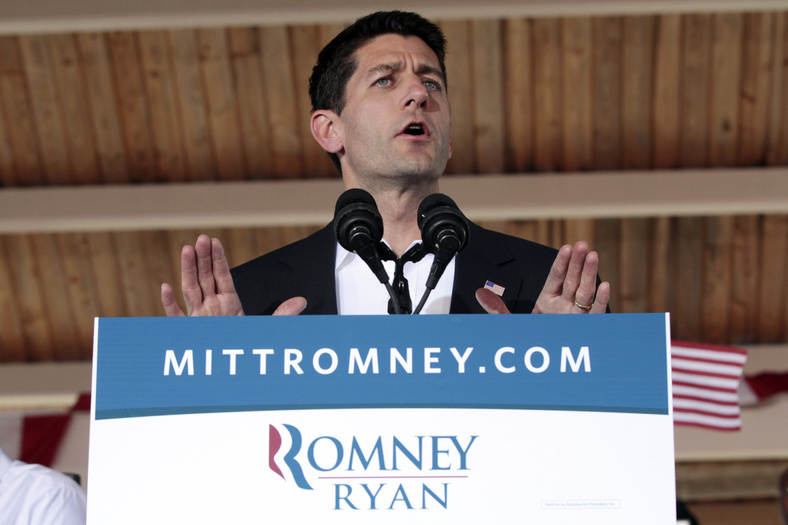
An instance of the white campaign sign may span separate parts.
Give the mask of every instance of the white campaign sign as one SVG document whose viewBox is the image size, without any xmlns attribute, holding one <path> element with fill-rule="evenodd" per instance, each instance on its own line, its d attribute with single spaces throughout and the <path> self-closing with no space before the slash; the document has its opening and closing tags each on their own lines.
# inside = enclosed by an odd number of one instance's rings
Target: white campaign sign
<svg viewBox="0 0 788 525">
<path fill-rule="evenodd" d="M 276 521 L 354 524 L 422 523 L 675 524 L 674 466 L 668 364 L 665 315 L 607 316 L 468 316 L 294 318 L 282 323 L 273 318 L 221 320 L 114 319 L 97 321 L 93 414 L 91 422 L 89 524 L 250 524 Z M 359 334 L 349 348 L 342 346 L 347 333 Z"/>
</svg>

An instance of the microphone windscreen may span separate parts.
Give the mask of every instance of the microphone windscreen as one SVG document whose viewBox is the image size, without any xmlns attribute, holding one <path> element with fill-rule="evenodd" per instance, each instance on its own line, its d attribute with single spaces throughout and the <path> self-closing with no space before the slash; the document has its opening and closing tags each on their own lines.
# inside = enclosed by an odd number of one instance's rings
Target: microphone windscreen
<svg viewBox="0 0 788 525">
<path fill-rule="evenodd" d="M 382 239 L 383 229 L 383 223 L 374 199 L 367 191 L 357 188 L 346 190 L 336 202 L 334 221 L 334 231 L 340 245 L 349 251 L 354 252 L 358 250 L 360 243 L 365 244 L 370 243 L 376 245 Z"/>
<path fill-rule="evenodd" d="M 361 203 L 370 205 L 376 209 L 377 209 L 376 202 L 370 193 L 365 190 L 358 188 L 353 188 L 347 190 L 341 194 L 336 203 L 335 210 L 335 218 L 341 209 L 348 205 L 355 203 Z"/>
<path fill-rule="evenodd" d="M 451 198 L 444 194 L 436 193 L 425 198 L 419 206 L 417 222 L 422 234 L 422 240 L 426 250 L 434 252 L 438 247 L 441 238 L 448 233 L 456 237 L 459 244 L 457 251 L 461 250 L 466 245 L 470 229 L 468 221 Z"/>
<path fill-rule="evenodd" d="M 439 206 L 447 206 L 455 209 L 459 211 L 459 209 L 455 202 L 447 195 L 440 193 L 435 193 L 424 198 L 420 205 L 418 210 L 419 222 L 422 221 L 427 212 Z"/>
</svg>

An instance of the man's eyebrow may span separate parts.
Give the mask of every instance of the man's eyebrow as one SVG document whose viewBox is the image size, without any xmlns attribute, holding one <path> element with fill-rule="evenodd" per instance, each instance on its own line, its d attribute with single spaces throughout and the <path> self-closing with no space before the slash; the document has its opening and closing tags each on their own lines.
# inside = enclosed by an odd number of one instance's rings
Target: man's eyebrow
<svg viewBox="0 0 788 525">
<path fill-rule="evenodd" d="M 397 62 L 393 62 L 381 64 L 372 67 L 367 70 L 364 75 L 364 78 L 371 78 L 375 77 L 380 74 L 384 74 L 400 70 L 404 67 L 402 62 L 398 61 Z"/>
<path fill-rule="evenodd" d="M 380 74 L 386 74 L 403 69 L 405 65 L 400 61 L 396 61 L 388 63 L 379 64 L 368 69 L 364 75 L 364 78 L 373 78 Z M 421 75 L 428 74 L 436 76 L 442 80 L 443 80 L 443 73 L 440 69 L 425 63 L 417 66 L 416 70 L 416 74 Z"/>
<path fill-rule="evenodd" d="M 417 67 L 416 72 L 419 76 L 420 75 L 428 74 L 436 76 L 443 81 L 443 74 L 441 69 L 432 66 L 428 64 L 421 64 Z"/>
</svg>

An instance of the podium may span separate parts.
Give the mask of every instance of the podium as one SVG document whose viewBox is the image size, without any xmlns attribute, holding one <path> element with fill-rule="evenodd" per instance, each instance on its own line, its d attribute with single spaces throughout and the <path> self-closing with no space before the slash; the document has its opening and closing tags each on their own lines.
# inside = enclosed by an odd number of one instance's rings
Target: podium
<svg viewBox="0 0 788 525">
<path fill-rule="evenodd" d="M 675 524 L 675 492 L 667 314 L 610 314 L 606 315 L 495 315 L 242 317 L 222 318 L 99 318 L 95 323 L 93 394 L 90 438 L 88 524 L 254 524 L 280 521 L 355 524 L 424 523 Z"/>
</svg>

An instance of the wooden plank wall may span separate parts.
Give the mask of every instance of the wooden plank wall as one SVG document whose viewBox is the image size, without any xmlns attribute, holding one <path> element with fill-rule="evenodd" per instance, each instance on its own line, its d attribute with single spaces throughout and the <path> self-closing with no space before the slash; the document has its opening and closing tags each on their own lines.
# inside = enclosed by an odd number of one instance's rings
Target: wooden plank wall
<svg viewBox="0 0 788 525">
<path fill-rule="evenodd" d="M 455 155 L 448 173 L 474 173 L 774 165 L 788 164 L 788 82 L 786 12 L 446 21 L 441 23 L 449 39 L 449 90 L 453 106 Z M 318 49 L 342 27 L 330 26 L 242 27 L 13 36 L 0 36 L 0 185 L 11 186 L 333 176 L 333 168 L 308 133 L 307 79 Z"/>
<path fill-rule="evenodd" d="M 584 238 L 600 253 L 602 277 L 611 282 L 613 293 L 611 304 L 615 312 L 671 312 L 673 338 L 712 343 L 735 344 L 785 342 L 788 336 L 788 216 L 737 216 L 721 217 L 527 221 L 483 224 L 494 229 L 557 247 Z M 0 257 L 7 262 L 0 270 L 0 361 L 62 360 L 89 359 L 92 351 L 92 319 L 97 316 L 156 316 L 164 314 L 159 301 L 160 282 L 178 283 L 180 246 L 195 241 L 199 230 L 165 231 L 37 234 L 0 236 Z M 225 229 L 203 232 L 223 239 L 232 266 L 305 236 L 319 226 L 254 229 Z"/>
<path fill-rule="evenodd" d="M 441 21 L 450 44 L 447 63 L 452 104 L 454 153 L 447 174 L 572 172 L 602 170 L 788 165 L 788 11 L 777 12 L 468 20 Z M 333 167 L 309 134 L 306 81 L 318 49 L 342 28 L 337 24 L 316 26 L 238 27 L 0 36 L 0 187 L 247 180 L 336 176 Z M 493 228 L 555 246 L 584 237 L 602 254 L 602 274 L 614 284 L 613 310 L 620 312 L 672 311 L 675 338 L 726 344 L 788 341 L 788 216 L 757 215 L 745 216 L 675 217 L 491 223 Z M 176 280 L 179 245 L 195 240 L 198 231 L 97 232 L 0 236 L 0 361 L 88 359 L 93 316 L 160 315 L 158 283 Z M 210 231 L 226 241 L 234 264 L 299 238 L 315 228 Z"/>
</svg>

